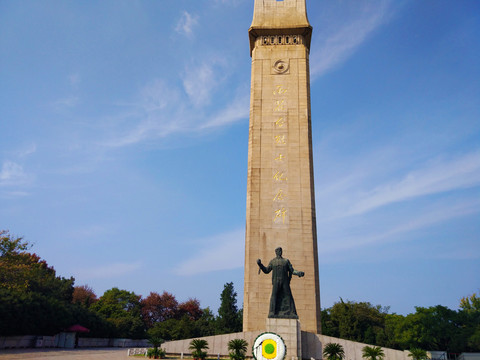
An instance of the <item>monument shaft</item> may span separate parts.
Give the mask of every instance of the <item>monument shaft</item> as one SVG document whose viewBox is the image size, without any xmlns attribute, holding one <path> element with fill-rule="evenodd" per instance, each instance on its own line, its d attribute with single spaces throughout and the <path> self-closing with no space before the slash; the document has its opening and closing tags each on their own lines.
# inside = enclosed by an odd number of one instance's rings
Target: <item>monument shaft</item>
<svg viewBox="0 0 480 360">
<path fill-rule="evenodd" d="M 268 314 L 272 284 L 268 277 L 258 275 L 256 260 L 270 258 L 274 249 L 281 246 L 294 267 L 302 268 L 306 276 L 291 283 L 291 287 L 302 330 L 320 334 L 320 303 L 312 154 L 309 70 L 309 51 L 312 28 L 308 23 L 305 0 L 255 0 L 254 17 L 249 33 L 252 65 L 247 195 L 246 240 L 244 297 L 244 331 L 264 330 Z"/>
</svg>

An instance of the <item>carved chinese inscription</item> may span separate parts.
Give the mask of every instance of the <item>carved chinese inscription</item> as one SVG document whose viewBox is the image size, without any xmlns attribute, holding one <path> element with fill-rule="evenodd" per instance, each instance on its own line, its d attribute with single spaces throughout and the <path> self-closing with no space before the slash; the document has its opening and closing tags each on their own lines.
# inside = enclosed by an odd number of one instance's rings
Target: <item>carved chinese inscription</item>
<svg viewBox="0 0 480 360">
<path fill-rule="evenodd" d="M 273 96 L 273 105 L 272 112 L 275 116 L 273 122 L 273 144 L 274 148 L 273 157 L 273 189 L 272 218 L 274 226 L 284 226 L 288 225 L 288 166 L 287 158 L 288 136 L 288 87 L 281 83 L 277 83 L 274 87 L 272 94 Z"/>
</svg>

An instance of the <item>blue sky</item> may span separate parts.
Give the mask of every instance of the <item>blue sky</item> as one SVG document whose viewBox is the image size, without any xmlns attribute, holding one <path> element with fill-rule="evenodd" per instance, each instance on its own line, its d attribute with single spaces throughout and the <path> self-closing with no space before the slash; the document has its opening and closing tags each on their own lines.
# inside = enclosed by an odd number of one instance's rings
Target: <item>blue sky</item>
<svg viewBox="0 0 480 360">
<path fill-rule="evenodd" d="M 115 286 L 146 296 L 152 291 L 170 291 L 182 302 L 193 296 L 216 311 L 224 283 L 233 281 L 242 304 L 250 74 L 248 30 L 253 14 L 253 0 L 163 1 L 122 0 L 86 1 L 34 0 L 16 1 L 0 0 L 0 227 L 35 244 L 33 249 L 63 276 L 75 276 L 77 285 L 90 284 L 98 295 Z M 456 309 L 460 298 L 480 290 L 480 34 L 480 3 L 475 0 L 368 0 L 333 1 L 307 0 L 309 19 L 314 28 L 310 61 L 314 162 L 322 307 L 329 307 L 340 298 L 390 306 L 393 313 L 414 313 L 414 306 L 444 305 Z"/>
</svg>

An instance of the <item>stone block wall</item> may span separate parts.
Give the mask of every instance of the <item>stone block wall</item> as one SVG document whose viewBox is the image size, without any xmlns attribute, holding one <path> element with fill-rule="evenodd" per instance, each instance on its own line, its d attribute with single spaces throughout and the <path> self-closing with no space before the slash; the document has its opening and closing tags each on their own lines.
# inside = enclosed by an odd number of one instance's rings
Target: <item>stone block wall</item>
<svg viewBox="0 0 480 360">
<path fill-rule="evenodd" d="M 362 348 L 365 346 L 373 346 L 367 344 L 341 339 L 312 333 L 302 332 L 302 355 L 304 359 L 322 359 L 322 354 L 324 346 L 329 343 L 337 343 L 343 346 L 345 353 L 345 360 L 364 360 L 362 357 Z M 404 351 L 387 348 L 382 348 L 385 354 L 385 360 L 412 360 L 408 355 L 409 351 Z"/>
<path fill-rule="evenodd" d="M 338 343 L 343 346 L 345 353 L 345 360 L 364 360 L 362 357 L 362 348 L 365 346 L 373 346 L 366 344 L 307 332 L 301 331 L 301 354 L 303 359 L 323 359 L 322 353 L 324 346 L 329 343 Z M 252 347 L 255 340 L 262 332 L 251 332 L 237 333 L 205 337 L 200 338 L 207 340 L 209 347 L 207 352 L 209 356 L 228 356 L 228 351 L 227 347 L 228 341 L 234 339 L 245 339 L 249 345 L 247 356 L 252 357 Z M 169 354 L 183 354 L 186 356 L 192 353 L 188 348 L 191 339 L 165 342 L 161 347 Z M 408 355 L 409 351 L 403 351 L 386 348 L 383 348 L 385 355 L 385 360 L 412 360 Z M 297 357 L 288 351 L 288 346 L 287 351 L 286 360 L 290 360 Z"/>
<path fill-rule="evenodd" d="M 238 333 L 234 333 L 222 335 L 203 337 L 198 339 L 205 339 L 208 343 L 209 348 L 207 352 L 209 356 L 216 356 L 220 353 L 220 356 L 228 356 L 228 342 L 233 339 L 243 339 L 247 341 L 249 347 L 246 355 L 251 355 L 252 351 L 252 347 L 255 340 L 260 333 L 258 332 L 242 332 Z M 184 340 L 170 341 L 162 344 L 161 348 L 166 350 L 167 354 L 185 354 L 183 355 L 191 354 L 191 350 L 189 350 L 189 346 L 191 339 L 186 339 Z"/>
<path fill-rule="evenodd" d="M 0 337 L 0 349 L 17 348 L 31 348 L 35 346 L 36 336 L 13 336 L 11 337 Z"/>
<path fill-rule="evenodd" d="M 29 348 L 73 348 L 75 341 L 75 333 L 61 333 L 54 336 L 22 336 L 0 337 L 0 349 Z M 141 340 L 123 339 L 95 338 L 84 338 L 80 337 L 78 343 L 78 348 L 95 347 L 114 347 L 129 348 L 140 347 L 144 348 L 150 346 L 149 342 L 145 339 Z"/>
</svg>

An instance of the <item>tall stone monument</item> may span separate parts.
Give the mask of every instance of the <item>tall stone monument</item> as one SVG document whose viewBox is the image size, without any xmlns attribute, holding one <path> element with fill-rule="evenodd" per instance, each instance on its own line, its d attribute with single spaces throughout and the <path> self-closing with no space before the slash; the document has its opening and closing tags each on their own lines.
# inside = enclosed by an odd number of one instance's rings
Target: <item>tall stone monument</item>
<svg viewBox="0 0 480 360">
<path fill-rule="evenodd" d="M 293 265 L 302 269 L 306 275 L 290 284 L 302 330 L 320 334 L 320 302 L 312 151 L 309 66 L 309 53 L 312 30 L 306 15 L 306 0 L 255 0 L 253 21 L 249 31 L 252 67 L 249 139 L 244 298 L 244 331 L 264 331 L 269 312 L 272 287 L 271 278 L 258 275 L 257 259 L 268 259 L 276 247 L 281 247 Z"/>
<path fill-rule="evenodd" d="M 366 344 L 321 335 L 318 263 L 312 152 L 309 69 L 309 54 L 312 29 L 308 21 L 306 11 L 306 0 L 254 0 L 254 18 L 249 31 L 252 68 L 249 143 L 247 199 L 243 333 L 218 335 L 205 338 L 210 345 L 209 354 L 228 355 L 227 344 L 231 339 L 242 338 L 249 343 L 256 359 L 265 360 L 284 359 L 321 359 L 324 346 L 329 343 L 341 343 L 348 359 L 361 360 L 362 349 Z M 163 346 L 168 353 L 189 353 L 190 339 L 167 342 Z M 388 359 L 407 360 L 407 352 L 383 348 Z"/>
</svg>

